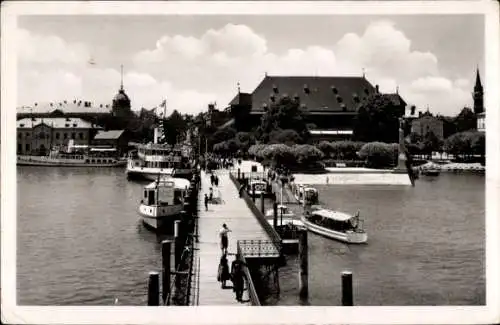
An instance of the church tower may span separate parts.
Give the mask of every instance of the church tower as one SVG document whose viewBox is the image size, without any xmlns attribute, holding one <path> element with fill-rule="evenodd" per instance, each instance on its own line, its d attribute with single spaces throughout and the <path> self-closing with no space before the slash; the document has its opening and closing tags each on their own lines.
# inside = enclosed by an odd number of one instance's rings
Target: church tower
<svg viewBox="0 0 500 325">
<path fill-rule="evenodd" d="M 483 98 L 484 94 L 483 89 L 483 85 L 482 87 L 479 71 L 479 69 L 477 69 L 476 79 L 476 83 L 475 83 L 473 95 L 474 103 L 474 112 L 476 115 L 484 112 L 484 107 Z"/>
<path fill-rule="evenodd" d="M 124 90 L 123 83 L 123 64 L 121 67 L 121 85 L 117 95 L 114 98 L 112 104 L 112 114 L 115 116 L 122 117 L 126 117 L 131 115 L 131 103 L 129 98 L 125 92 Z"/>
</svg>

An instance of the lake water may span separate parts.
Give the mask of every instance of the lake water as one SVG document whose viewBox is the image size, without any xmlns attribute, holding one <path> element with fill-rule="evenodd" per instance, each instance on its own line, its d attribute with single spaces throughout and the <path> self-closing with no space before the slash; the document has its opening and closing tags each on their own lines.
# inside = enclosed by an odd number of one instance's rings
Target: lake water
<svg viewBox="0 0 500 325">
<path fill-rule="evenodd" d="M 442 175 L 434 180 L 424 179 L 418 181 L 416 187 L 377 187 L 347 186 L 338 188 L 319 185 L 321 204 L 347 212 L 361 211 L 369 237 L 369 245 L 349 246 L 309 233 L 309 305 L 340 305 L 340 271 L 347 269 L 354 271 L 355 305 L 476 305 L 485 303 L 484 224 L 484 177 L 473 175 Z M 39 167 L 19 167 L 17 172 L 18 194 L 18 242 L 17 268 L 18 303 L 22 305 L 112 305 L 116 297 L 119 305 L 146 305 L 148 271 L 161 271 L 160 239 L 140 225 L 137 210 L 143 184 L 127 181 L 123 169 L 83 169 Z M 298 279 L 295 257 L 289 257 L 287 266 L 280 270 L 281 295 L 277 301 L 270 297 L 267 304 L 291 305 L 301 303 L 298 299 Z"/>
</svg>

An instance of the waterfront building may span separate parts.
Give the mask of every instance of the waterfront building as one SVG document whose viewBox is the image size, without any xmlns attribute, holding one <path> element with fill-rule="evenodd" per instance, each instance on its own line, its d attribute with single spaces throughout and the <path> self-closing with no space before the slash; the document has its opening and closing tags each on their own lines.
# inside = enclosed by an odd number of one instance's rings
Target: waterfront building
<svg viewBox="0 0 500 325">
<path fill-rule="evenodd" d="M 89 101 L 76 100 L 75 99 L 70 101 L 65 100 L 60 102 L 52 102 L 40 103 L 36 102 L 32 105 L 17 107 L 17 119 L 32 118 L 58 118 L 62 117 L 66 118 L 79 118 L 92 123 L 97 123 L 99 119 L 111 115 L 111 106 L 108 104 L 95 104 Z"/>
<path fill-rule="evenodd" d="M 129 138 L 125 130 L 111 130 L 107 131 L 99 131 L 91 141 L 92 147 L 101 148 L 112 148 L 117 150 L 117 152 L 120 156 L 126 153 L 128 149 L 128 144 Z"/>
<path fill-rule="evenodd" d="M 412 120 L 411 125 L 411 132 L 417 134 L 422 138 L 426 137 L 428 133 L 432 132 L 438 139 L 442 140 L 444 139 L 443 126 L 443 121 L 439 118 L 434 116 L 427 110 L 425 113 L 419 112 L 419 117 Z"/>
<path fill-rule="evenodd" d="M 50 149 L 54 147 L 67 147 L 71 139 L 74 145 L 89 145 L 91 140 L 100 128 L 98 126 L 79 118 L 34 118 L 24 118 L 17 121 L 17 153 L 24 155 L 46 155 Z"/>
<path fill-rule="evenodd" d="M 485 118 L 484 97 L 484 93 L 479 71 L 477 68 L 476 76 L 476 80 L 473 93 L 474 106 L 474 112 L 476 116 L 477 122 L 477 130 L 484 132 L 485 130 Z"/>
<path fill-rule="evenodd" d="M 300 102 L 301 108 L 304 112 L 307 123 L 314 126 L 311 132 L 313 142 L 326 139 L 330 140 L 337 139 L 349 139 L 353 133 L 353 121 L 356 116 L 359 103 L 371 95 L 380 91 L 378 85 L 374 86 L 364 76 L 324 76 L 320 77 L 306 76 L 266 76 L 252 93 L 242 93 L 238 88 L 238 93 L 230 103 L 228 108 L 234 120 L 234 124 L 237 130 L 250 130 L 259 124 L 261 117 L 271 105 L 277 102 L 283 97 L 290 97 Z M 397 92 L 392 94 L 388 94 L 397 106 L 401 107 L 401 117 L 405 113 L 406 103 Z"/>
</svg>

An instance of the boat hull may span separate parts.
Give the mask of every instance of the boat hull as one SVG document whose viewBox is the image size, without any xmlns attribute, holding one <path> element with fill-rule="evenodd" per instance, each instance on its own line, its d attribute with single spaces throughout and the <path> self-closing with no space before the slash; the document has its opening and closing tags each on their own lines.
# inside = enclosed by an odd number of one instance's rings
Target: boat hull
<svg viewBox="0 0 500 325">
<path fill-rule="evenodd" d="M 363 244 L 367 242 L 367 236 L 366 232 L 344 232 L 336 231 L 319 226 L 307 221 L 303 216 L 301 220 L 307 230 L 317 234 L 321 235 L 330 239 L 338 240 L 339 241 L 350 244 Z"/>
<path fill-rule="evenodd" d="M 183 211 L 183 205 L 164 206 L 162 207 L 150 206 L 143 204 L 141 204 L 138 211 L 144 225 L 148 229 L 156 232 L 169 233 L 173 233 L 174 229 L 174 222 L 181 219 Z"/>
<path fill-rule="evenodd" d="M 17 157 L 17 166 L 36 166 L 59 167 L 122 167 L 126 165 L 126 161 L 117 160 L 113 159 L 99 159 L 100 162 L 96 162 L 98 159 L 61 159 L 44 157 L 36 156 L 26 157 Z"/>
<path fill-rule="evenodd" d="M 157 179 L 159 175 L 163 177 L 168 176 L 172 176 L 173 172 L 173 169 L 159 168 L 135 167 L 130 167 L 129 163 L 126 170 L 127 178 L 132 179 L 150 180 L 153 181 Z"/>
</svg>

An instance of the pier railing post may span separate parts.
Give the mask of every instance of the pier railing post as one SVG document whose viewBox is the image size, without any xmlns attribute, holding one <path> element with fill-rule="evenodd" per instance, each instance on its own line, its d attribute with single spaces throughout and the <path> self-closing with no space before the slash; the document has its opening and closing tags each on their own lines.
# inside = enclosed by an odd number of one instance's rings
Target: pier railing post
<svg viewBox="0 0 500 325">
<path fill-rule="evenodd" d="M 299 261 L 300 265 L 299 272 L 299 297 L 302 299 L 308 299 L 308 248 L 307 231 L 301 231 L 299 235 L 300 235 L 299 240 Z"/>
<path fill-rule="evenodd" d="M 237 177 L 238 175 L 237 179 L 239 183 L 240 181 L 241 171 L 239 167 L 237 171 Z"/>
<path fill-rule="evenodd" d="M 252 199 L 253 203 L 255 203 L 256 197 L 255 188 L 255 184 L 252 184 Z"/>
<path fill-rule="evenodd" d="M 261 203 L 260 201 L 261 204 L 260 205 L 262 214 L 265 214 L 264 193 L 265 192 L 261 192 L 260 199 Z"/>
<path fill-rule="evenodd" d="M 150 272 L 149 274 L 148 289 L 148 303 L 147 301 L 148 306 L 159 306 L 159 273 L 157 272 Z"/>
<path fill-rule="evenodd" d="M 171 240 L 163 240 L 161 244 L 162 258 L 162 295 L 164 305 L 167 301 L 167 298 L 170 293 L 170 289 L 171 283 L 170 285 L 171 261 Z"/>
<path fill-rule="evenodd" d="M 345 306 L 353 306 L 353 293 L 352 276 L 352 272 L 348 271 L 343 271 L 342 274 L 342 305 Z"/>
<path fill-rule="evenodd" d="M 274 202 L 273 205 L 273 226 L 275 230 L 277 228 L 278 212 L 278 206 L 277 202 Z"/>
</svg>

